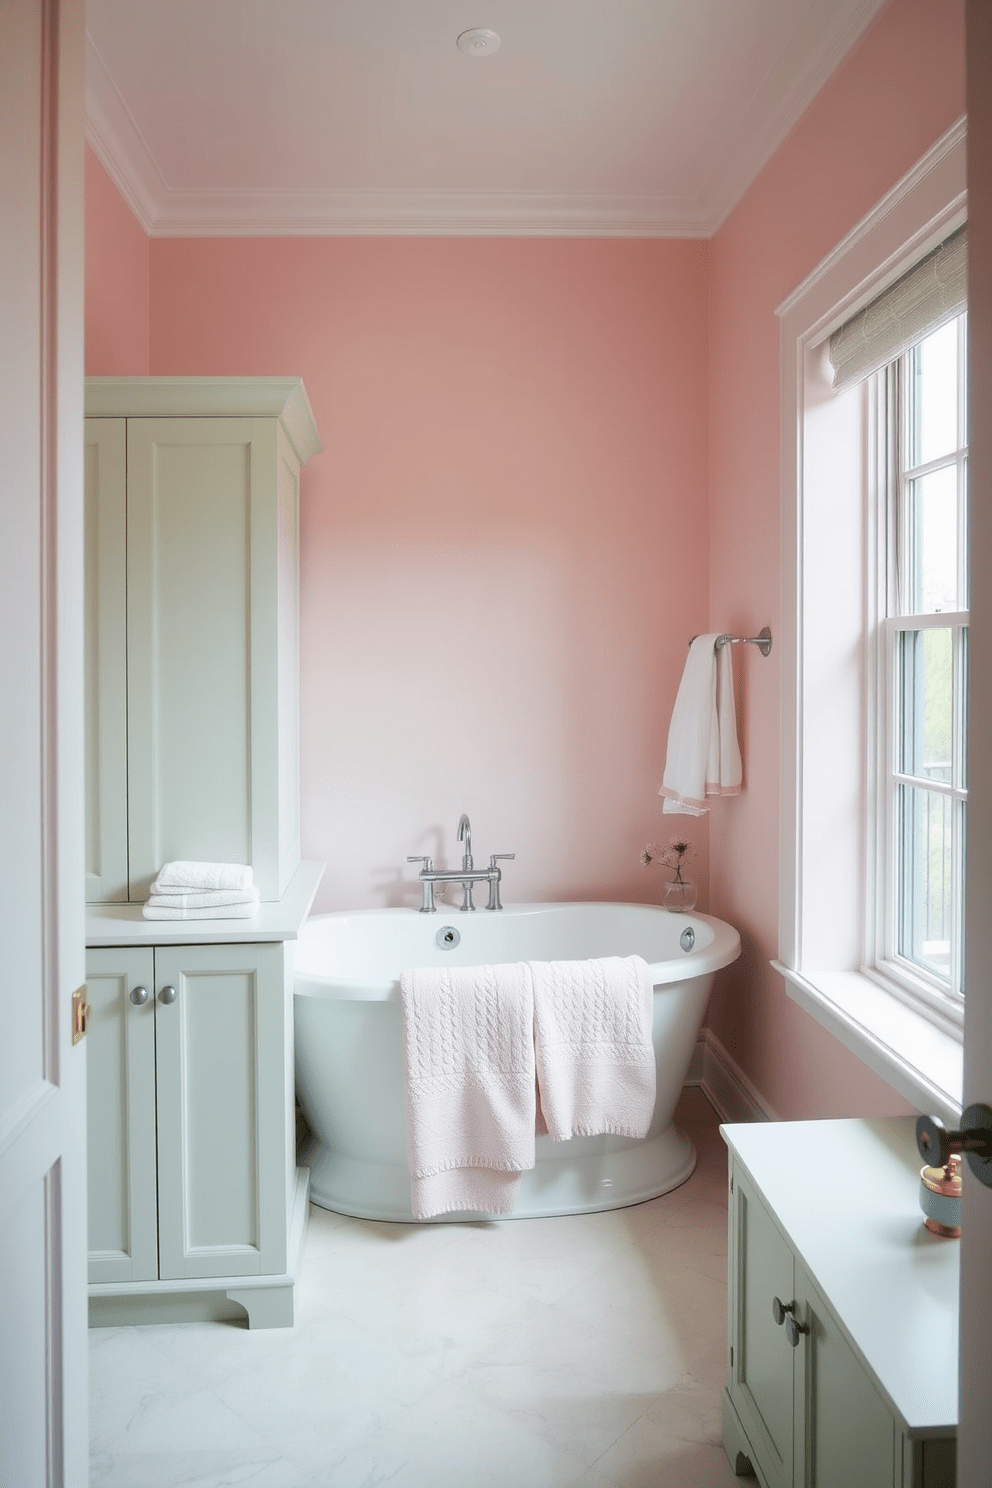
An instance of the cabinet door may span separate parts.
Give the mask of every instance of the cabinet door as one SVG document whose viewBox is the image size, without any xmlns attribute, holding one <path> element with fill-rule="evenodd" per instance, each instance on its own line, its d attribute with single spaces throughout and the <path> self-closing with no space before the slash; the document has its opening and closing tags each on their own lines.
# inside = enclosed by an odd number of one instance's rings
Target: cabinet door
<svg viewBox="0 0 992 1488">
<path fill-rule="evenodd" d="M 87 1035 L 88 1218 L 89 1280 L 93 1282 L 139 1281 L 157 1278 L 155 1084 L 155 1022 L 153 953 L 150 948 L 91 950 L 87 958 L 88 999 L 92 1010 Z M 131 995 L 144 986 L 148 1000 L 135 1004 Z"/>
<path fill-rule="evenodd" d="M 282 944 L 160 947 L 156 951 L 160 1275 L 162 1279 L 283 1273 L 286 1268 L 286 1211 L 287 1051 L 283 948 Z M 166 987 L 174 988 L 175 1000 L 161 1001 Z"/>
<path fill-rule="evenodd" d="M 799 1379 L 803 1379 L 805 1433 L 803 1485 L 807 1488 L 887 1488 L 902 1481 L 902 1439 L 890 1411 L 833 1318 L 825 1302 L 801 1265 L 797 1265 L 798 1314 L 807 1331 L 799 1337 L 796 1349 Z"/>
<path fill-rule="evenodd" d="M 773 1318 L 773 1299 L 794 1305 L 794 1255 L 754 1189 L 735 1165 L 731 1246 L 732 1362 L 729 1391 L 768 1488 L 790 1488 L 793 1480 L 794 1434 L 794 1358 L 783 1328 Z"/>
<path fill-rule="evenodd" d="M 125 420 L 94 417 L 86 421 L 85 448 L 85 794 L 86 816 L 86 901 L 126 902 L 128 897 L 127 793 L 127 679 L 126 594 L 126 473 Z"/>
<path fill-rule="evenodd" d="M 244 863 L 252 862 L 252 709 L 265 701 L 253 696 L 250 647 L 252 592 L 253 423 L 247 418 L 128 419 L 127 557 L 129 854 L 131 899 L 144 899 L 161 863 L 177 858 Z"/>
</svg>

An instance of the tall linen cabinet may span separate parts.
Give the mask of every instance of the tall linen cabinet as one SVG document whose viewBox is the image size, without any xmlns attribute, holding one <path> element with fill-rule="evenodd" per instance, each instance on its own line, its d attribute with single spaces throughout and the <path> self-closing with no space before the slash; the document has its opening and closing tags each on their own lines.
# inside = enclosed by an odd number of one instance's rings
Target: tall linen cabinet
<svg viewBox="0 0 992 1488">
<path fill-rule="evenodd" d="M 86 388 L 87 818 L 87 901 L 144 901 L 161 863 L 178 858 L 250 863 L 264 900 L 277 900 L 284 892 L 300 859 L 299 787 L 298 540 L 300 467 L 321 447 L 303 384 L 297 379 L 88 379 Z"/>
<path fill-rule="evenodd" d="M 299 492 L 301 467 L 321 446 L 303 384 L 298 378 L 87 379 L 86 392 L 86 764 L 89 1033 L 90 1244 L 91 1318 L 102 1322 L 218 1314 L 218 1298 L 244 1306 L 253 1326 L 291 1323 L 295 1269 L 306 1221 L 307 1175 L 295 1169 L 291 942 L 311 904 L 321 869 L 300 861 L 299 740 Z M 161 864 L 179 858 L 251 864 L 263 903 L 255 918 L 243 920 L 148 921 L 140 911 Z"/>
</svg>

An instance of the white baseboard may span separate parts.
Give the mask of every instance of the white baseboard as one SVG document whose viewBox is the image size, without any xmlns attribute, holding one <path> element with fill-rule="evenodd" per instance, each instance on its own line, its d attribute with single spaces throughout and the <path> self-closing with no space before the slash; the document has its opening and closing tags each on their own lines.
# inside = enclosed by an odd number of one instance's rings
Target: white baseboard
<svg viewBox="0 0 992 1488">
<path fill-rule="evenodd" d="M 700 1087 L 723 1121 L 735 1122 L 774 1121 L 780 1119 L 748 1077 L 739 1067 L 717 1037 L 708 1029 L 703 1029 L 696 1043 L 685 1084 Z"/>
</svg>

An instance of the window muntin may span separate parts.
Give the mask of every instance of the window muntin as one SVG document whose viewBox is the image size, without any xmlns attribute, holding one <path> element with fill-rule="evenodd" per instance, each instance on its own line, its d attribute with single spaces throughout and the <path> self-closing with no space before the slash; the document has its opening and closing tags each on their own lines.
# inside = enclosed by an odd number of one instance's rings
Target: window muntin
<svg viewBox="0 0 992 1488">
<path fill-rule="evenodd" d="M 900 987 L 945 1013 L 960 1017 L 963 989 L 964 844 L 966 807 L 967 556 L 966 315 L 961 315 L 926 337 L 878 377 L 895 384 L 896 398 L 877 398 L 876 406 L 898 409 L 892 491 L 878 503 L 885 549 L 896 553 L 884 590 L 884 614 L 880 616 L 888 703 L 886 725 L 880 732 L 882 799 L 886 825 L 880 835 L 881 924 L 875 964 Z"/>
</svg>

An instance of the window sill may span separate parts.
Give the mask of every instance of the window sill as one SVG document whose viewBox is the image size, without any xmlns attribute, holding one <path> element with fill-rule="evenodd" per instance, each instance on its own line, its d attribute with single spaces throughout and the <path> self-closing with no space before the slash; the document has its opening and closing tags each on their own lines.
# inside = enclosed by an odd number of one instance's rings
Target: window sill
<svg viewBox="0 0 992 1488">
<path fill-rule="evenodd" d="M 803 975 L 774 960 L 771 965 L 785 978 L 787 994 L 843 1044 L 921 1112 L 933 1114 L 957 1127 L 960 1120 L 963 1082 L 963 1046 L 960 1040 L 865 976 L 855 972 L 828 972 Z"/>
</svg>

